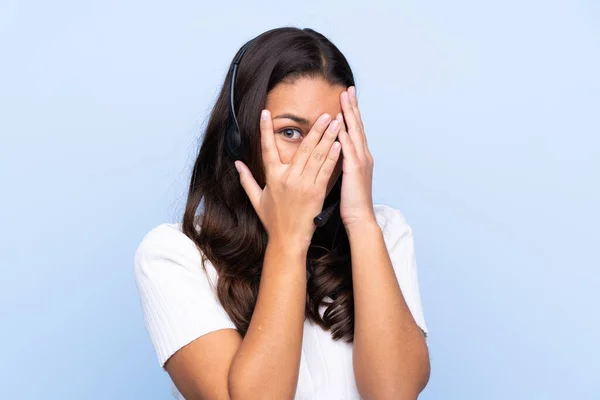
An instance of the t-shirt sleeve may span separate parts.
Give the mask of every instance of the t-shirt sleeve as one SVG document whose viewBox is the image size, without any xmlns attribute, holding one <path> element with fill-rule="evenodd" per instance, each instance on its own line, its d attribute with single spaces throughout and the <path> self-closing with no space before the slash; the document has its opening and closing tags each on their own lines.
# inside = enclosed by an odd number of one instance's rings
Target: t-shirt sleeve
<svg viewBox="0 0 600 400">
<path fill-rule="evenodd" d="M 218 301 L 211 282 L 202 267 L 201 255 L 194 242 L 172 224 L 162 224 L 149 231 L 139 245 L 135 253 L 134 267 L 136 283 L 141 302 L 145 325 L 156 353 L 160 366 L 163 367 L 168 358 L 181 348 L 197 338 L 212 331 L 235 327 Z M 205 261 L 207 269 L 212 266 L 209 261 Z"/>
<path fill-rule="evenodd" d="M 428 331 L 424 317 L 420 296 L 413 233 L 404 216 L 399 210 L 388 206 L 380 205 L 382 212 L 384 221 L 382 230 L 384 234 L 384 238 L 396 276 L 404 298 L 411 313 L 416 323 L 427 337 Z"/>
</svg>

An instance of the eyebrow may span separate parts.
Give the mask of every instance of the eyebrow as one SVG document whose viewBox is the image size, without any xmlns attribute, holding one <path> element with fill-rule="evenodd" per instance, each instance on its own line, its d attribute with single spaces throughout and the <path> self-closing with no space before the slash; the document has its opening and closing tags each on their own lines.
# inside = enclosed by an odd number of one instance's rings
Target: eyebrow
<svg viewBox="0 0 600 400">
<path fill-rule="evenodd" d="M 289 119 L 303 125 L 309 125 L 310 123 L 308 120 L 302 117 L 297 116 L 293 114 L 288 113 L 284 113 L 273 118 L 274 119 Z"/>
</svg>

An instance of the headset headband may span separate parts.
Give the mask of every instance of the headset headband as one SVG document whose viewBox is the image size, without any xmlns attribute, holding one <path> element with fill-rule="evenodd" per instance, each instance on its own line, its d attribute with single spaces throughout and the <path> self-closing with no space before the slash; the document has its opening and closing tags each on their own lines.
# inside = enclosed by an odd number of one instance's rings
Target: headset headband
<svg viewBox="0 0 600 400">
<path fill-rule="evenodd" d="M 231 157 L 237 160 L 241 158 L 241 136 L 239 126 L 235 112 L 234 96 L 235 86 L 235 81 L 237 74 L 237 69 L 242 57 L 254 39 L 253 39 L 244 44 L 239 53 L 234 59 L 230 68 L 229 99 L 229 120 L 225 138 L 225 147 Z"/>
</svg>

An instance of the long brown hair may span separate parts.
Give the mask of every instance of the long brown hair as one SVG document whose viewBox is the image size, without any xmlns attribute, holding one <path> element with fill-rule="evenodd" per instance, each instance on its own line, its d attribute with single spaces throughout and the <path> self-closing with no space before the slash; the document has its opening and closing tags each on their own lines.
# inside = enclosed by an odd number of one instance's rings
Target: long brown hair
<svg viewBox="0 0 600 400">
<path fill-rule="evenodd" d="M 242 336 L 246 334 L 256 302 L 267 240 L 267 234 L 240 183 L 233 159 L 226 153 L 224 140 L 229 116 L 228 102 L 229 72 L 210 115 L 193 169 L 183 220 L 183 232 L 194 241 L 202 254 L 202 261 L 210 260 L 218 273 L 217 292 L 218 299 Z M 260 142 L 260 113 L 266 103 L 267 94 L 280 82 L 291 82 L 300 77 L 323 78 L 331 85 L 354 86 L 353 74 L 345 57 L 325 36 L 309 28 L 282 27 L 264 32 L 252 41 L 239 64 L 235 85 L 235 109 L 242 139 L 242 158 L 261 187 L 266 184 Z M 331 333 L 334 340 L 342 339 L 350 344 L 353 340 L 354 324 L 354 312 L 350 253 L 348 239 L 337 209 L 324 227 L 318 228 L 313 237 L 307 258 L 307 292 L 306 317 Z M 335 185 L 325 200 L 325 206 L 340 198 L 339 185 Z M 322 318 L 319 312 L 321 305 L 327 306 Z M 202 210 L 201 215 L 195 215 L 200 206 Z M 200 230 L 195 228 L 199 217 Z"/>
</svg>

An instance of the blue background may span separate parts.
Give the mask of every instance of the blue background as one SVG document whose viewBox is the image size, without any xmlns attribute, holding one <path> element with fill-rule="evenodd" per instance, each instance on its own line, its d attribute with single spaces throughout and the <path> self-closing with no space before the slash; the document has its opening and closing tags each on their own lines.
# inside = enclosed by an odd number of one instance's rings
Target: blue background
<svg viewBox="0 0 600 400">
<path fill-rule="evenodd" d="M 202 127 L 235 51 L 247 40 L 265 30 L 286 25 L 313 28 L 325 34 L 346 54 L 356 74 L 360 102 L 375 163 L 374 200 L 402 209 L 415 233 L 422 299 L 430 334 L 432 377 L 421 399 L 600 399 L 600 295 L 600 211 L 600 6 L 598 1 L 387 1 L 368 6 L 359 2 L 264 2 L 124 1 L 47 1 L 5 0 L 0 3 L 0 109 L 1 251 L 0 310 L 1 324 L 0 399 L 167 399 L 170 395 L 168 376 L 160 370 L 144 326 L 133 275 L 133 254 L 144 233 L 160 223 L 177 219 L 185 202 L 186 185 Z"/>
</svg>

